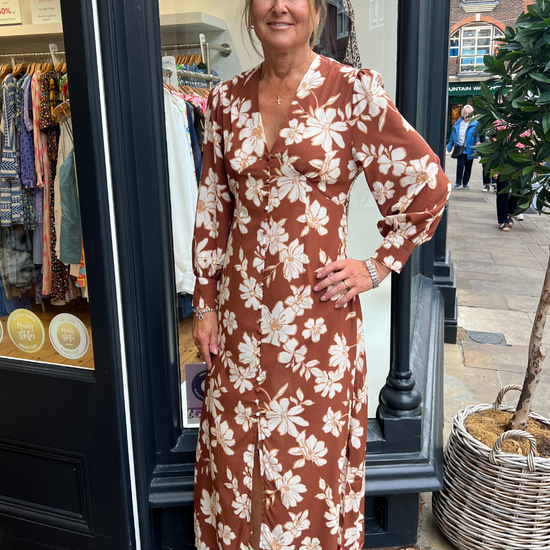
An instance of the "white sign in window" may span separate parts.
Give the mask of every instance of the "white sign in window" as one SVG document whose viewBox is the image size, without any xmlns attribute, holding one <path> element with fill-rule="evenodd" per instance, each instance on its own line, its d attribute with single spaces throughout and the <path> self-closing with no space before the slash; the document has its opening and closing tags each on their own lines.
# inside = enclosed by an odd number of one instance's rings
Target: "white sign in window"
<svg viewBox="0 0 550 550">
<path fill-rule="evenodd" d="M 32 24 L 42 24 L 61 23 L 61 9 L 59 0 L 31 0 Z"/>
<path fill-rule="evenodd" d="M 0 0 L 0 25 L 10 25 L 21 24 L 22 20 L 20 4 L 20 0 Z"/>
</svg>

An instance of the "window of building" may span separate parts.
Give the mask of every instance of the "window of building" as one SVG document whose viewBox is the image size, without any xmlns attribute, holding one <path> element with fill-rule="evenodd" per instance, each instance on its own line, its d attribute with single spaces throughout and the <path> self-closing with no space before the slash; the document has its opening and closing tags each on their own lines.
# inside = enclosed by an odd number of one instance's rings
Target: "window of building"
<svg viewBox="0 0 550 550">
<path fill-rule="evenodd" d="M 498 45 L 498 39 L 504 37 L 504 33 L 494 25 L 483 23 L 474 23 L 463 26 L 453 33 L 450 38 L 450 57 L 459 57 L 459 73 L 472 72 L 483 72 L 484 68 L 483 56 L 488 55 L 493 55 Z"/>
<path fill-rule="evenodd" d="M 336 20 L 337 26 L 337 39 L 346 38 L 349 34 L 349 17 L 347 12 L 344 7 L 340 7 L 337 11 L 337 16 Z"/>
<path fill-rule="evenodd" d="M 369 28 L 372 29 L 383 25 L 383 0 L 370 0 L 370 7 Z"/>
<path fill-rule="evenodd" d="M 450 40 L 450 57 L 458 57 L 459 53 L 460 37 L 460 30 L 457 30 L 451 35 Z"/>
</svg>

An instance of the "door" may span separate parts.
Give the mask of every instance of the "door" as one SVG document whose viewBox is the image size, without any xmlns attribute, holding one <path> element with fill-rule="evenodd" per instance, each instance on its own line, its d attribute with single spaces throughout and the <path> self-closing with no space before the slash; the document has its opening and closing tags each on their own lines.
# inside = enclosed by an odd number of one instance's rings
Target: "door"
<svg viewBox="0 0 550 550">
<path fill-rule="evenodd" d="M 2 168 L 2 205 L 0 268 L 2 279 L 0 294 L 0 544 L 2 550 L 51 550 L 122 549 L 139 547 L 132 451 L 123 334 L 109 166 L 105 150 L 101 71 L 96 48 L 97 20 L 93 2 L 62 2 L 63 14 L 57 2 L 8 2 L 20 10 L 10 27 L 0 27 L 0 63 L 10 66 L 3 81 L 4 133 Z M 14 117 L 21 123 L 12 131 Z M 31 142 L 34 159 L 29 160 Z"/>
</svg>

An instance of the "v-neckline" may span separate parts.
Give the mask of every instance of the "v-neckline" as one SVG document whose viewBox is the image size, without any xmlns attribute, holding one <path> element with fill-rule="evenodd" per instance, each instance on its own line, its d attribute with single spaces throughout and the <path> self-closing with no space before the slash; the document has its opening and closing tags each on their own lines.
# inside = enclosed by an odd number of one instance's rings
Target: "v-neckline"
<svg viewBox="0 0 550 550">
<path fill-rule="evenodd" d="M 264 124 L 263 123 L 263 119 L 260 108 L 259 91 L 259 86 L 261 70 L 262 65 L 259 66 L 256 72 L 255 83 L 256 88 L 253 93 L 256 103 L 256 110 L 258 114 L 258 120 L 262 130 L 262 138 L 265 151 L 271 156 L 275 150 L 278 143 L 281 138 L 281 131 L 289 127 L 289 119 L 291 108 L 294 104 L 297 98 L 298 91 L 301 89 L 304 80 L 311 70 L 314 63 L 319 56 L 319 54 L 314 53 L 313 57 L 308 68 L 303 75 L 297 87 L 294 91 L 293 97 L 286 114 L 283 124 L 279 129 L 277 133 L 277 136 L 270 150 L 267 144 Z"/>
</svg>

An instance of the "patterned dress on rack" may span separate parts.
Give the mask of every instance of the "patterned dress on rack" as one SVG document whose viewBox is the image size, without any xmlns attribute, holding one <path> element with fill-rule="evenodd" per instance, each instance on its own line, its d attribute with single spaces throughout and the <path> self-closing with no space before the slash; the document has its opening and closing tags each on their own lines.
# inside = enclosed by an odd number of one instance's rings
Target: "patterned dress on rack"
<svg viewBox="0 0 550 550">
<path fill-rule="evenodd" d="M 255 448 L 259 450 L 262 490 L 260 548 L 287 550 L 358 550 L 363 546 L 367 407 L 366 368 L 361 307 L 357 297 L 340 309 L 334 309 L 334 301 L 322 302 L 314 289 L 317 271 L 330 262 L 348 257 L 347 208 L 351 187 L 362 170 L 384 218 L 378 225 L 383 240 L 374 257 L 398 273 L 414 248 L 432 237 L 450 193 L 450 185 L 434 152 L 397 111 L 376 72 L 366 69 L 358 70 L 316 55 L 297 90 L 285 122 L 271 151 L 267 150 L 258 100 L 259 67 L 214 87 L 209 100 L 204 160 L 195 230 L 195 308 L 218 308 L 219 350 L 205 381 L 205 397 L 196 456 L 195 519 L 196 546 L 199 550 L 251 549 L 250 507 Z"/>
</svg>

